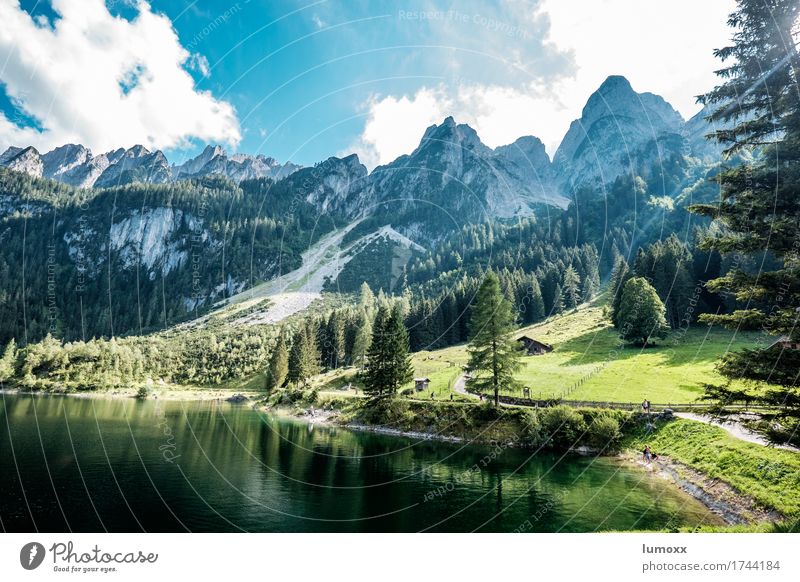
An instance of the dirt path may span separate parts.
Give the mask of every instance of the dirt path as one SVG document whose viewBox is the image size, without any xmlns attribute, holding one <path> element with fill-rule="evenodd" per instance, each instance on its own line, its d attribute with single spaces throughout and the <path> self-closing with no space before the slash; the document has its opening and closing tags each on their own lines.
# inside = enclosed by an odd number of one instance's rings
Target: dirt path
<svg viewBox="0 0 800 582">
<path fill-rule="evenodd" d="M 467 377 L 464 373 L 458 377 L 453 386 L 453 390 L 458 393 L 468 397 L 474 399 L 478 400 L 479 398 L 476 394 L 471 393 L 466 390 L 466 381 Z"/>
<path fill-rule="evenodd" d="M 734 437 L 741 440 L 752 443 L 759 444 L 763 446 L 771 446 L 797 452 L 800 449 L 786 445 L 773 445 L 765 438 L 759 434 L 751 431 L 737 421 L 735 415 L 731 416 L 730 420 L 722 421 L 712 416 L 683 412 L 676 412 L 675 415 L 679 417 L 721 427 Z"/>
</svg>

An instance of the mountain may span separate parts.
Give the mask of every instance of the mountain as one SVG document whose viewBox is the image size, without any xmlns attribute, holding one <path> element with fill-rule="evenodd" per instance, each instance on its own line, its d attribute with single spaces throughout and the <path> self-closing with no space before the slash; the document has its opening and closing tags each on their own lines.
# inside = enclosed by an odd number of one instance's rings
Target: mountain
<svg viewBox="0 0 800 582">
<path fill-rule="evenodd" d="M 223 157 L 226 155 L 224 149 L 220 146 L 215 146 L 207 145 L 199 155 L 179 165 L 173 165 L 172 170 L 174 176 L 178 179 L 184 176 L 193 176 L 201 173 L 202 169 L 212 160 L 219 157 Z"/>
<path fill-rule="evenodd" d="M 243 154 L 236 154 L 229 156 L 222 147 L 208 145 L 198 156 L 187 161 L 182 164 L 173 166 L 172 171 L 175 179 L 213 175 L 223 175 L 236 182 L 244 180 L 266 177 L 278 180 L 288 176 L 302 167 L 290 162 L 281 164 L 273 158 L 260 155 L 255 156 Z"/>
<path fill-rule="evenodd" d="M 711 179 L 719 164 L 719 151 L 702 136 L 709 131 L 702 112 L 686 122 L 664 99 L 649 93 L 636 93 L 624 78 L 611 76 L 589 97 L 580 118 L 573 122 L 551 162 L 540 139 L 529 135 L 495 149 L 484 144 L 474 129 L 449 117 L 427 128 L 415 150 L 369 172 L 356 155 L 331 157 L 305 169 L 267 157 L 228 153 L 220 146 L 209 145 L 197 156 L 175 166 L 160 152 L 137 146 L 96 155 L 81 145 L 67 144 L 41 156 L 34 148 L 10 147 L 0 159 L 0 261 L 0 341 L 26 332 L 34 338 L 48 334 L 48 264 L 54 256 L 58 289 L 84 289 L 83 293 L 64 293 L 58 316 L 66 337 L 76 337 L 77 330 L 99 336 L 149 329 L 187 319 L 233 296 L 259 289 L 279 289 L 275 281 L 287 282 L 279 294 L 306 293 L 293 304 L 300 310 L 322 290 L 353 292 L 366 280 L 376 291 L 397 292 L 409 286 L 428 286 L 432 294 L 455 284 L 461 272 L 473 272 L 492 264 L 546 277 L 545 305 L 552 301 L 566 261 L 543 268 L 560 253 L 576 266 L 598 262 L 605 277 L 614 260 L 673 232 L 690 232 L 701 222 L 686 211 L 688 204 L 717 199 L 718 187 Z M 25 286 L 15 274 L 25 248 Z M 71 186 L 90 189 L 78 194 Z"/>
<path fill-rule="evenodd" d="M 151 152 L 143 146 L 137 145 L 127 150 L 105 169 L 93 185 L 97 187 L 104 187 L 122 185 L 136 182 L 147 183 L 166 183 L 172 181 L 172 174 L 170 166 L 162 151 Z"/>
<path fill-rule="evenodd" d="M 23 148 L 11 147 L 0 156 L 0 165 L 15 171 L 27 174 L 36 177 L 42 177 L 44 169 L 44 164 L 39 153 L 35 148 L 31 147 Z"/>
<path fill-rule="evenodd" d="M 344 158 L 332 157 L 312 167 L 299 170 L 278 184 L 284 184 L 297 197 L 301 197 L 308 203 L 312 205 L 321 213 L 331 214 L 349 220 L 372 213 L 370 183 L 367 168 L 361 164 L 357 155 L 353 154 Z"/>
<path fill-rule="evenodd" d="M 597 193 L 605 192 L 614 179 L 623 174 L 636 175 L 643 157 L 658 155 L 661 142 L 682 141 L 684 122 L 679 113 L 661 97 L 650 93 L 636 93 L 626 78 L 619 76 L 609 76 L 589 98 L 579 119 L 573 121 L 553 158 L 554 171 L 560 190 L 567 195 L 574 194 L 583 187 L 594 188 Z"/>
<path fill-rule="evenodd" d="M 213 175 L 222 175 L 236 182 L 264 177 L 281 180 L 302 167 L 290 162 L 281 164 L 271 157 L 237 154 L 229 156 L 220 146 L 207 146 L 201 154 L 179 165 L 171 165 L 162 151 L 151 152 L 143 146 L 136 145 L 128 149 L 121 148 L 95 156 L 83 145 L 66 144 L 42 155 L 34 148 L 9 147 L 0 157 L 0 166 L 25 173 L 35 177 L 46 177 L 78 188 L 107 187 L 136 183 L 161 183 Z"/>
<path fill-rule="evenodd" d="M 371 198 L 395 219 L 391 223 L 408 234 L 418 231 L 429 235 L 470 222 L 479 222 L 487 219 L 520 217 L 532 215 L 536 207 L 543 204 L 565 208 L 569 201 L 559 194 L 552 179 L 549 160 L 540 141 L 533 137 L 524 137 L 511 144 L 494 150 L 482 143 L 475 130 L 448 117 L 439 125 L 433 125 L 426 130 L 419 145 L 412 153 L 374 170 L 370 176 Z"/>
<path fill-rule="evenodd" d="M 41 156 L 43 163 L 43 176 L 61 181 L 67 181 L 61 179 L 64 175 L 68 175 L 73 171 L 87 163 L 92 157 L 91 151 L 82 145 L 69 144 L 59 147 Z"/>
</svg>

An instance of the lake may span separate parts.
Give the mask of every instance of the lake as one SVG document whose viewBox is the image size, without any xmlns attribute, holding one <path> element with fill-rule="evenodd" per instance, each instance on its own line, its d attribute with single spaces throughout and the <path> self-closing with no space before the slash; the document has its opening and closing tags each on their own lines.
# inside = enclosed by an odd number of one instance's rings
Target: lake
<svg viewBox="0 0 800 582">
<path fill-rule="evenodd" d="M 215 532 L 220 531 L 303 532 L 531 531 L 538 532 L 585 532 L 609 530 L 645 530 L 721 522 L 700 503 L 660 478 L 608 458 L 597 459 L 397 437 L 304 423 L 254 411 L 249 406 L 215 402 L 147 401 L 1 394 L 0 405 L 0 524 L 5 531 Z"/>
</svg>

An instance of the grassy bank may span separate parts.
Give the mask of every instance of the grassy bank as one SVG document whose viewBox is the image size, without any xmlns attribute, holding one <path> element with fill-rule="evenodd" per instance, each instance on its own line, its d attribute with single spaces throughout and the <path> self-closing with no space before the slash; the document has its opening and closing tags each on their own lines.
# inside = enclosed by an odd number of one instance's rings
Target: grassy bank
<svg viewBox="0 0 800 582">
<path fill-rule="evenodd" d="M 280 390 L 261 400 L 261 404 L 268 409 L 282 409 L 298 416 L 308 416 L 312 411 L 337 424 L 384 428 L 409 433 L 421 433 L 433 438 L 456 438 L 465 442 L 486 443 L 493 442 L 512 443 L 516 446 L 562 451 L 578 449 L 588 449 L 601 454 L 612 454 L 620 450 L 624 426 L 631 426 L 636 422 L 630 412 L 611 410 L 579 409 L 562 406 L 537 409 L 507 406 L 496 409 L 486 403 L 480 404 L 470 401 L 432 400 L 399 398 L 377 405 L 368 404 L 367 400 L 350 392 L 337 392 L 323 391 L 311 387 L 304 390 L 294 389 Z"/>
<path fill-rule="evenodd" d="M 625 433 L 624 446 L 638 453 L 647 444 L 660 455 L 665 455 L 681 464 L 701 473 L 706 477 L 723 481 L 738 491 L 752 498 L 765 508 L 775 510 L 790 519 L 800 517 L 800 453 L 767 447 L 742 441 L 733 437 L 722 428 L 688 420 L 678 419 L 672 421 L 657 423 L 654 431 L 648 434 L 641 425 L 634 425 Z"/>
</svg>

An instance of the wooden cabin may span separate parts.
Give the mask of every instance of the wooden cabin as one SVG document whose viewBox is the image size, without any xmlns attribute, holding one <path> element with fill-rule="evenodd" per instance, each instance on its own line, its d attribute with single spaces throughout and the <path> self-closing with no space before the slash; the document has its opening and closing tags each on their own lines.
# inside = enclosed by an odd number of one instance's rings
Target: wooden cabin
<svg viewBox="0 0 800 582">
<path fill-rule="evenodd" d="M 526 336 L 522 336 L 516 340 L 523 344 L 525 350 L 528 355 L 541 355 L 553 351 L 553 347 L 550 345 L 539 341 L 533 338 Z"/>
<path fill-rule="evenodd" d="M 420 392 L 425 390 L 429 387 L 430 380 L 429 378 L 414 378 L 415 387 L 415 391 Z"/>
<path fill-rule="evenodd" d="M 800 350 L 800 342 L 794 341 L 787 335 L 783 335 L 776 339 L 767 349 Z"/>
</svg>

